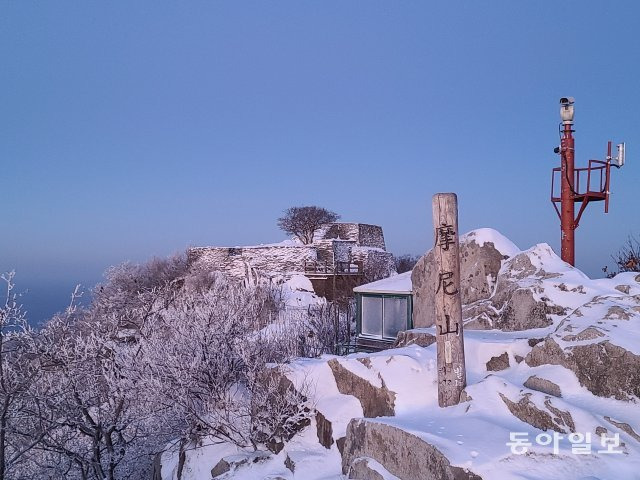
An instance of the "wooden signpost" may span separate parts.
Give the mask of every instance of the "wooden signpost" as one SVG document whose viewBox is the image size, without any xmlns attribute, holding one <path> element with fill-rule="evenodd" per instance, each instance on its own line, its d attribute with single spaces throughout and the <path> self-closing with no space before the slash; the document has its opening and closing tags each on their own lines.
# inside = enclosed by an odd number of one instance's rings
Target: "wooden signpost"
<svg viewBox="0 0 640 480">
<path fill-rule="evenodd" d="M 434 254 L 438 276 L 437 285 L 432 286 L 435 290 L 435 304 L 439 407 L 444 407 L 459 404 L 460 395 L 466 384 L 461 297 L 460 290 L 460 271 L 457 196 L 453 193 L 439 193 L 433 196 L 432 205 L 434 231 L 435 235 Z"/>
</svg>

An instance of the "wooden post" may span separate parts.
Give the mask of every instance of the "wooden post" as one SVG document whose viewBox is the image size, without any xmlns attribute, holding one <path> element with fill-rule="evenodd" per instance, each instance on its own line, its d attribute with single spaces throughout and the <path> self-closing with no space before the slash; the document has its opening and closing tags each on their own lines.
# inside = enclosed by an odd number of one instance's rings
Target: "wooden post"
<svg viewBox="0 0 640 480">
<path fill-rule="evenodd" d="M 434 256 L 438 275 L 437 284 L 432 286 L 435 292 L 435 303 L 438 385 L 438 399 L 440 408 L 458 404 L 460 400 L 460 395 L 466 384 L 460 281 L 460 271 L 457 196 L 453 193 L 439 193 L 433 196 L 432 202 L 434 233 L 435 233 Z"/>
</svg>

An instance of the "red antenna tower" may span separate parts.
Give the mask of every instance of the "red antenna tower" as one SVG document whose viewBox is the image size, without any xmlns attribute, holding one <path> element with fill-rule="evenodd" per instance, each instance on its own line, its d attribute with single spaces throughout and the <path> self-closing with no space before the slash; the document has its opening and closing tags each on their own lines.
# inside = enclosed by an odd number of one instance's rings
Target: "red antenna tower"
<svg viewBox="0 0 640 480">
<path fill-rule="evenodd" d="M 617 144 L 617 157 L 612 159 L 611 152 L 612 142 L 608 142 L 606 160 L 589 160 L 588 167 L 582 168 L 575 168 L 574 163 L 575 148 L 573 135 L 574 97 L 562 97 L 560 101 L 560 112 L 562 121 L 559 127 L 561 141 L 560 146 L 555 148 L 554 152 L 560 154 L 561 166 L 553 169 L 552 173 L 551 200 L 561 222 L 561 259 L 575 266 L 575 247 L 574 234 L 583 213 L 589 203 L 595 201 L 605 201 L 605 214 L 608 210 L 610 188 L 610 170 L 612 165 L 617 168 L 623 167 L 625 159 L 625 143 Z M 556 190 L 556 177 L 560 178 L 560 195 Z M 579 210 L 576 218 L 575 209 L 575 203 L 579 204 Z"/>
</svg>

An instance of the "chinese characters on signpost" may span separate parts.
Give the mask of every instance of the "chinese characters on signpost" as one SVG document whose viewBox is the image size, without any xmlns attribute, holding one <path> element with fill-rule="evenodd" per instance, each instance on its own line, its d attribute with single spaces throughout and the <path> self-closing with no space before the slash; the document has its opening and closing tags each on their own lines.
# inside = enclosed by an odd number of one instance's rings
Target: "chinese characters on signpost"
<svg viewBox="0 0 640 480">
<path fill-rule="evenodd" d="M 438 283 L 432 287 L 436 293 L 435 298 L 438 382 L 438 400 L 441 407 L 451 406 L 459 403 L 460 395 L 466 384 L 461 300 L 460 289 L 460 271 L 457 204 L 457 196 L 453 193 L 441 193 L 434 195 L 432 203 L 435 238 L 434 255 L 438 276 Z"/>
</svg>

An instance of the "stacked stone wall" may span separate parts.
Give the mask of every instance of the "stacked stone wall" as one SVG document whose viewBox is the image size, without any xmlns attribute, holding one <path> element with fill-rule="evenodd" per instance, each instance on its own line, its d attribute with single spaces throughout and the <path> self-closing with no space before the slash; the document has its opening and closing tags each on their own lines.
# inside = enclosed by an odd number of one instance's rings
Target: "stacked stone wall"
<svg viewBox="0 0 640 480">
<path fill-rule="evenodd" d="M 357 224 L 359 233 L 357 241 L 360 246 L 367 247 L 379 248 L 386 251 L 386 249 L 382 227 L 376 225 L 362 224 Z"/>
<path fill-rule="evenodd" d="M 356 223 L 332 223 L 322 227 L 317 232 L 314 239 L 314 244 L 318 243 L 324 240 L 331 240 L 336 239 L 353 241 L 359 246 L 386 249 L 382 227 L 375 225 Z"/>
<path fill-rule="evenodd" d="M 336 239 L 349 240 L 356 242 L 359 240 L 359 224 L 353 223 L 330 223 L 323 230 L 319 232 L 319 237 L 324 240 Z"/>
<path fill-rule="evenodd" d="M 190 268 L 220 271 L 234 278 L 251 278 L 257 275 L 287 277 L 296 273 L 305 273 L 305 263 L 312 261 L 325 262 L 329 265 L 339 262 L 361 263 L 364 267 L 364 280 L 370 281 L 388 276 L 394 269 L 393 255 L 385 251 L 385 243 L 381 226 L 355 223 L 333 223 L 325 225 L 318 230 L 312 244 L 308 245 L 270 245 L 250 247 L 196 247 L 188 250 L 188 261 Z"/>
<path fill-rule="evenodd" d="M 220 271 L 233 277 L 244 278 L 251 275 L 252 270 L 269 276 L 274 274 L 287 275 L 305 272 L 305 262 L 317 260 L 317 249 L 313 246 L 308 245 L 290 246 L 238 247 L 196 247 L 188 250 L 188 262 L 191 269 L 203 269 Z"/>
<path fill-rule="evenodd" d="M 394 258 L 392 254 L 385 251 L 364 247 L 353 247 L 351 251 L 353 263 L 362 263 L 364 270 L 364 278 L 365 282 L 369 282 L 385 278 L 396 272 Z"/>
</svg>

